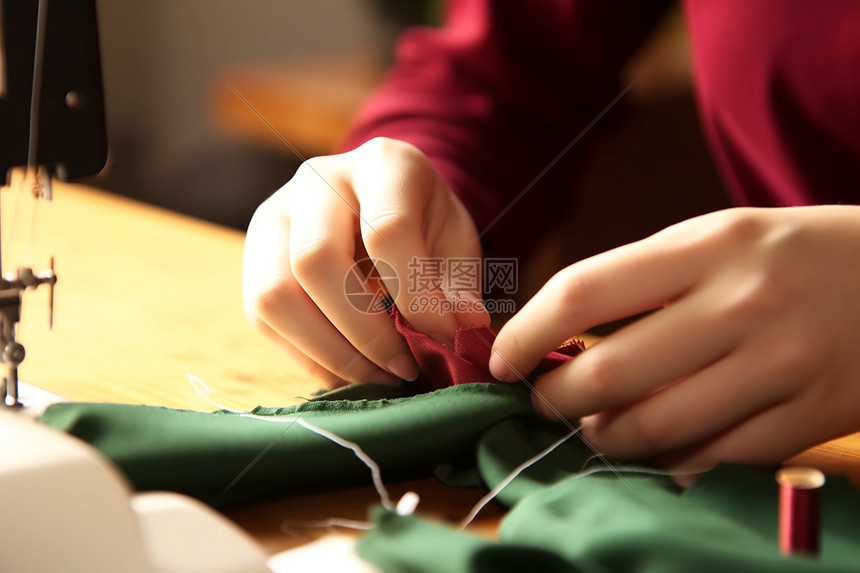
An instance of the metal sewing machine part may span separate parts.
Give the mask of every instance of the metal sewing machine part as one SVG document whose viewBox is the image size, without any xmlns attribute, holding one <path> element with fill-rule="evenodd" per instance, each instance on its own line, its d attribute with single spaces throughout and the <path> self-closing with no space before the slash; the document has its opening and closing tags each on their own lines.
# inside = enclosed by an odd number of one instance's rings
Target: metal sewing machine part
<svg viewBox="0 0 860 573">
<path fill-rule="evenodd" d="M 4 97 L 6 90 L 6 63 L 3 28 L 3 20 L 2 1 L 0 0 L 0 98 Z"/>
<path fill-rule="evenodd" d="M 18 179 L 20 185 L 30 185 L 34 200 L 52 200 L 52 178 L 65 180 L 94 175 L 102 170 L 107 161 L 107 146 L 95 0 L 65 0 L 61 2 L 22 0 L 0 0 L 0 126 L 0 173 L 7 173 L 10 186 L 13 182 L 12 171 L 17 168 L 26 168 L 26 176 Z M 15 406 L 19 404 L 17 369 L 26 354 L 24 348 L 16 339 L 17 325 L 20 319 L 21 292 L 47 284 L 51 290 L 51 308 L 53 304 L 53 287 L 57 280 L 52 259 L 49 269 L 39 272 L 26 265 L 12 273 L 2 274 L 3 265 L 9 263 L 0 252 L 0 358 L 5 368 L 2 387 L 2 405 Z"/>
<path fill-rule="evenodd" d="M 107 142 L 101 67 L 95 0 L 0 0 L 0 63 L 0 127 L 0 176 L 4 176 L 13 168 L 25 166 L 31 169 L 41 167 L 44 173 L 62 180 L 74 180 L 98 174 L 105 166 L 107 159 Z"/>
<path fill-rule="evenodd" d="M 3 398 L 5 406 L 16 406 L 20 404 L 18 397 L 18 367 L 24 359 L 26 354 L 24 346 L 15 340 L 15 334 L 16 326 L 20 319 L 21 293 L 28 288 L 35 288 L 43 284 L 47 284 L 50 290 L 49 301 L 49 323 L 53 321 L 53 291 L 57 278 L 54 272 L 53 262 L 51 257 L 50 268 L 37 275 L 30 267 L 21 267 L 15 272 L 0 278 L 0 352 L 2 352 L 2 360 L 6 367 L 6 371 L 3 377 Z"/>
<path fill-rule="evenodd" d="M 93 448 L 74 438 L 29 419 L 39 411 L 27 404 L 19 409 L 0 408 L 0 548 L 0 570 L 22 572 L 37 571 L 161 573 L 271 573 L 264 551 L 233 523 L 202 504 L 180 494 L 161 492 L 135 493 L 120 472 Z M 32 195 L 34 200 L 51 200 L 52 177 L 62 180 L 94 175 L 105 166 L 107 155 L 95 0 L 0 0 L 0 127 L 0 172 L 10 172 L 9 181 L 17 186 L 20 196 Z M 20 317 L 22 291 L 46 285 L 52 289 L 57 280 L 51 261 L 49 270 L 38 272 L 26 265 L 0 279 L 0 356 L 7 370 L 3 387 L 4 403 L 17 404 L 17 368 L 26 352 L 15 336 Z"/>
</svg>

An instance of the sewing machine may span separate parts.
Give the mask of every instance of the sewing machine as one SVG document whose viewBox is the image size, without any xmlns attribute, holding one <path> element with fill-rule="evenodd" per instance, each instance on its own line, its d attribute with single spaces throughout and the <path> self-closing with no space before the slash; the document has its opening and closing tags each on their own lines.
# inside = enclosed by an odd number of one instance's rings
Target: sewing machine
<svg viewBox="0 0 860 573">
<path fill-rule="evenodd" d="M 135 493 L 118 470 L 90 446 L 32 420 L 46 403 L 59 398 L 30 388 L 19 394 L 18 367 L 25 358 L 25 348 L 17 338 L 23 290 L 54 287 L 58 280 L 51 261 L 39 272 L 28 261 L 0 278 L 0 351 L 4 369 L 0 414 L 0 529 L 0 571 L 205 572 L 248 573 L 274 570 L 261 548 L 232 522 L 195 500 L 174 493 Z M 0 171 L 10 174 L 4 193 L 18 194 L 17 201 L 51 201 L 53 180 L 70 180 L 99 173 L 107 161 L 107 149 L 95 1 L 0 0 Z M 2 266 L 9 267 L 8 245 L 2 244 Z M 16 238 L 2 229 L 2 242 Z"/>
</svg>

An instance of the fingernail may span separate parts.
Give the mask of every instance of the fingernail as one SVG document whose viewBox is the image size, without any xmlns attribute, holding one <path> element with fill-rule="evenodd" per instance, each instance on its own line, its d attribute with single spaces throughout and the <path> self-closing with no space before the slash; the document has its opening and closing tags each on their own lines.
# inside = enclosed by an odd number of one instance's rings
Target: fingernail
<svg viewBox="0 0 860 573">
<path fill-rule="evenodd" d="M 582 423 L 582 420 L 580 420 L 580 435 L 583 440 L 587 443 L 593 445 L 599 440 L 599 434 L 597 428 L 593 425 L 587 425 Z"/>
<path fill-rule="evenodd" d="M 582 429 L 589 432 L 596 431 L 600 429 L 601 421 L 602 417 L 598 414 L 592 414 L 581 417 L 579 421 Z"/>
<path fill-rule="evenodd" d="M 700 478 L 702 474 L 695 473 L 697 474 L 680 474 L 672 476 L 672 480 L 680 487 L 685 489 L 691 487 Z"/>
<path fill-rule="evenodd" d="M 453 341 L 446 336 L 442 334 L 438 333 L 427 333 L 431 338 L 451 349 L 453 348 Z"/>
<path fill-rule="evenodd" d="M 387 362 L 387 369 L 398 376 L 402 379 L 408 381 L 413 381 L 417 379 L 419 374 L 419 368 L 414 358 L 410 355 L 404 354 L 399 354 Z"/>
<path fill-rule="evenodd" d="M 503 359 L 493 350 L 489 360 L 489 365 L 490 373 L 498 380 L 508 382 L 514 381 L 516 378 L 514 374 Z"/>
</svg>

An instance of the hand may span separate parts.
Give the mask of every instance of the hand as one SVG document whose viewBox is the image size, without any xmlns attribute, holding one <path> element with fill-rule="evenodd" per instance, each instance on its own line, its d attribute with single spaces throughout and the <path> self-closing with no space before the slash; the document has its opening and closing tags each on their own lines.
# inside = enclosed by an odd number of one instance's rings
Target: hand
<svg viewBox="0 0 860 573">
<path fill-rule="evenodd" d="M 501 331 L 495 343 L 490 371 L 501 380 L 513 380 L 530 371 L 542 356 L 569 337 L 600 324 L 653 309 L 660 309 L 604 339 L 565 365 L 535 379 L 533 405 L 545 417 L 582 418 L 584 438 L 605 455 L 618 458 L 656 458 L 681 471 L 704 469 L 720 461 L 769 465 L 825 441 L 860 429 L 860 206 L 823 206 L 768 209 L 730 209 L 685 221 L 643 240 L 588 259 L 561 270 Z"/>
<path fill-rule="evenodd" d="M 399 281 L 386 280 L 384 284 L 407 320 L 417 329 L 442 339 L 452 339 L 458 324 L 489 324 L 489 317 L 484 310 L 458 315 L 409 305 L 417 295 L 406 289 L 410 262 L 417 257 L 480 257 L 481 252 L 472 218 L 420 150 L 400 141 L 378 138 L 344 154 L 310 159 L 301 166 L 294 178 L 258 208 L 249 226 L 244 253 L 243 294 L 246 312 L 253 325 L 278 344 L 308 370 L 332 384 L 359 382 L 395 383 L 400 379 L 415 379 L 419 370 L 409 349 L 385 312 L 368 314 L 355 307 L 346 296 L 344 285 L 347 274 L 356 262 L 369 257 L 381 259 L 393 267 Z M 429 294 L 440 299 L 443 293 Z"/>
</svg>

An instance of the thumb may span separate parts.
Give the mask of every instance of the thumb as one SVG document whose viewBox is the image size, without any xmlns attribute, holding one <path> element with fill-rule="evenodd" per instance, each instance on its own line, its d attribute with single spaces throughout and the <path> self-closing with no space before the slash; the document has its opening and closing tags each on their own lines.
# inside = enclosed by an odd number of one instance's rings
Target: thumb
<svg viewBox="0 0 860 573">
<path fill-rule="evenodd" d="M 462 327 L 467 328 L 490 327 L 491 320 L 485 304 L 479 293 L 468 291 L 454 291 L 449 295 L 453 301 L 454 316 L 456 320 L 458 328 Z"/>
</svg>

